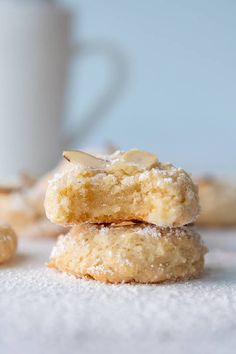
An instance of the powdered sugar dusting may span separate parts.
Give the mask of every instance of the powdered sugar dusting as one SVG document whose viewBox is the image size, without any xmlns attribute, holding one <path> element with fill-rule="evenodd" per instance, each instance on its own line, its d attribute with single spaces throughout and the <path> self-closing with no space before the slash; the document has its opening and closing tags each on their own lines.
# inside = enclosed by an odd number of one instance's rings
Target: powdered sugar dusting
<svg viewBox="0 0 236 354">
<path fill-rule="evenodd" d="M 58 181 L 60 179 L 66 174 L 64 173 L 55 173 L 53 177 L 54 178 L 49 179 L 48 184 L 51 185 Z"/>
<path fill-rule="evenodd" d="M 196 237 L 199 239 L 199 235 L 195 230 L 194 228 L 186 227 L 171 228 L 169 227 L 157 227 L 154 225 L 147 224 L 146 226 L 137 226 L 135 233 L 141 236 L 154 237 L 154 238 L 163 236 L 164 237 L 185 237 L 189 235 Z"/>
<path fill-rule="evenodd" d="M 177 284 L 149 285 L 106 285 L 93 281 L 81 280 L 47 268 L 45 264 L 55 241 L 21 241 L 18 256 L 10 262 L 0 267 L 0 287 L 1 291 L 0 312 L 0 334 L 1 351 L 5 354 L 30 353 L 41 354 L 42 352 L 54 354 L 75 353 L 116 353 L 127 352 L 140 354 L 146 351 L 151 354 L 158 352 L 191 353 L 210 353 L 219 354 L 223 352 L 227 354 L 234 352 L 236 343 L 235 332 L 236 304 L 236 244 L 235 231 L 229 232 L 210 232 L 205 238 L 210 247 L 210 252 L 207 257 L 205 274 L 201 279 Z"/>
<path fill-rule="evenodd" d="M 135 233 L 139 235 L 144 236 L 159 237 L 161 236 L 161 232 L 160 231 L 157 227 L 149 225 L 148 225 L 144 227 L 140 227 Z"/>
<path fill-rule="evenodd" d="M 109 231 L 109 228 L 107 227 L 101 227 L 99 231 L 99 234 L 102 236 L 107 235 Z"/>
<path fill-rule="evenodd" d="M 102 274 L 111 274 L 111 275 L 113 274 L 112 270 L 109 269 L 104 267 L 103 265 L 95 265 L 97 266 L 92 266 L 88 268 L 88 273 L 95 274 L 99 275 Z"/>
</svg>

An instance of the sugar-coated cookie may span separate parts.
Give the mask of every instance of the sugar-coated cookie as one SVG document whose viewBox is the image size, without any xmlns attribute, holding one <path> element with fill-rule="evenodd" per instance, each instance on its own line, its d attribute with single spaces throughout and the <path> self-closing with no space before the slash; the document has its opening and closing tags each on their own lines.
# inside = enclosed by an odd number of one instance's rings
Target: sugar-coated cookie
<svg viewBox="0 0 236 354">
<path fill-rule="evenodd" d="M 9 260 L 15 254 L 17 246 L 17 238 L 15 233 L 12 228 L 8 225 L 6 224 L 0 223 L 0 264 L 5 262 Z"/>
<path fill-rule="evenodd" d="M 149 283 L 157 283 L 167 281 L 172 281 L 185 280 L 197 277 L 202 273 L 204 264 L 204 255 L 206 252 L 206 248 L 202 243 L 199 235 L 189 227 L 173 228 L 159 228 L 155 226 L 142 223 L 136 224 L 129 223 L 125 225 L 103 225 L 81 224 L 72 228 L 68 235 L 60 236 L 55 247 L 53 249 L 49 262 L 49 267 L 55 268 L 60 271 L 80 277 L 92 278 L 104 282 L 117 283 L 126 282 Z"/>
<path fill-rule="evenodd" d="M 118 223 L 125 220 L 138 220 L 162 226 L 169 226 L 173 227 L 180 226 L 193 222 L 197 217 L 199 210 L 197 188 L 190 177 L 183 169 L 175 167 L 168 163 L 162 163 L 158 161 L 155 155 L 139 150 L 130 150 L 126 152 L 118 151 L 112 155 L 102 158 L 98 158 L 78 151 L 66 152 L 65 156 L 70 162 L 73 167 L 70 171 L 57 176 L 49 182 L 49 186 L 46 193 L 45 206 L 47 217 L 54 223 L 64 225 L 74 225 L 82 222 L 99 223 Z"/>
<path fill-rule="evenodd" d="M 199 194 L 201 210 L 199 218 L 196 220 L 199 225 L 218 227 L 231 226 L 236 226 L 236 183 L 234 184 L 226 180 L 219 179 L 213 178 L 202 178 L 198 180 L 199 188 Z"/>
</svg>

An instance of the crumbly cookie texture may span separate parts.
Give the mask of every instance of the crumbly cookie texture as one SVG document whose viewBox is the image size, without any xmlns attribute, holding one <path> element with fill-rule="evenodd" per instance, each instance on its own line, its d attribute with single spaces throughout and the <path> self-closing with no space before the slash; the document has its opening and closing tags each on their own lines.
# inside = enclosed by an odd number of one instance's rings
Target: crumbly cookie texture
<svg viewBox="0 0 236 354">
<path fill-rule="evenodd" d="M 126 220 L 135 220 L 147 222 L 160 226 L 181 226 L 193 222 L 196 218 L 199 212 L 197 188 L 190 177 L 183 169 L 175 167 L 168 163 L 160 163 L 155 155 L 138 150 L 132 150 L 125 152 L 118 151 L 112 155 L 98 160 L 93 163 L 90 158 L 86 165 L 86 159 L 80 164 L 80 156 L 76 161 L 76 152 L 68 157 L 74 167 L 69 172 L 59 175 L 49 182 L 45 200 L 45 208 L 47 216 L 53 223 L 64 225 L 74 225 L 82 222 L 101 223 L 114 223 Z"/>
<path fill-rule="evenodd" d="M 197 277 L 202 273 L 204 265 L 204 255 L 207 251 L 205 246 L 202 243 L 199 235 L 189 227 L 173 228 L 159 228 L 155 226 L 142 223 L 138 224 L 134 224 L 130 223 L 130 225 L 111 225 L 107 226 L 95 224 L 83 224 L 73 227 L 67 235 L 59 237 L 56 245 L 53 249 L 48 266 L 79 277 L 83 277 L 92 278 L 103 282 L 116 283 L 134 282 L 141 283 L 157 283 L 167 281 L 172 281 L 185 280 Z"/>
<path fill-rule="evenodd" d="M 12 258 L 16 251 L 17 245 L 17 238 L 15 233 L 11 227 L 9 225 L 0 223 L 0 264 L 5 262 Z"/>
<path fill-rule="evenodd" d="M 201 212 L 197 222 L 200 225 L 217 227 L 232 226 L 236 226 L 236 185 L 226 180 L 222 180 L 214 178 L 202 178 L 198 180 L 199 186 L 199 195 L 201 208 Z"/>
</svg>

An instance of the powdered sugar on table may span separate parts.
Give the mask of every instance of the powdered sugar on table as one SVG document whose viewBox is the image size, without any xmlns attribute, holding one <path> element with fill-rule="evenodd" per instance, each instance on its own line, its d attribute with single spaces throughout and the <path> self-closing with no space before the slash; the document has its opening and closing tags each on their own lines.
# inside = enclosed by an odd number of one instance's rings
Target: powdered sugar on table
<svg viewBox="0 0 236 354">
<path fill-rule="evenodd" d="M 49 353 L 53 354 L 64 353 L 119 353 L 123 352 L 140 353 L 146 351 L 150 353 L 166 353 L 170 352 L 181 353 L 234 353 L 236 343 L 236 231 L 203 232 L 204 238 L 210 250 L 207 260 L 207 266 L 203 278 L 186 283 L 159 285 L 106 285 L 92 281 L 80 280 L 57 272 L 45 266 L 54 243 L 52 240 L 21 241 L 18 256 L 8 264 L 0 266 L 0 343 L 1 353 L 7 354 L 24 353 Z"/>
</svg>

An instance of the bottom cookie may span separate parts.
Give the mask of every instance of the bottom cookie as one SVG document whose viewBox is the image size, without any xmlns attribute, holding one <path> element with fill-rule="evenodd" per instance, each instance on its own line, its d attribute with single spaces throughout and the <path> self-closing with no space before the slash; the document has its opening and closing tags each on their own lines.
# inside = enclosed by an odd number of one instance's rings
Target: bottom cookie
<svg viewBox="0 0 236 354">
<path fill-rule="evenodd" d="M 0 224 L 0 264 L 5 262 L 9 260 L 15 254 L 17 246 L 17 238 L 15 233 L 11 227 L 9 225 L 5 224 Z"/>
<path fill-rule="evenodd" d="M 73 275 L 80 277 L 92 278 L 103 282 L 116 283 L 136 282 L 139 283 L 157 283 L 167 281 L 185 280 L 199 276 L 203 270 L 204 264 L 204 255 L 207 251 L 206 247 L 202 244 L 200 236 L 189 227 L 171 228 L 158 228 L 157 226 L 142 224 L 119 225 L 119 226 L 112 225 L 108 226 L 100 225 L 83 224 L 73 227 L 69 233 L 64 236 L 60 236 L 51 254 L 48 266 Z"/>
</svg>

